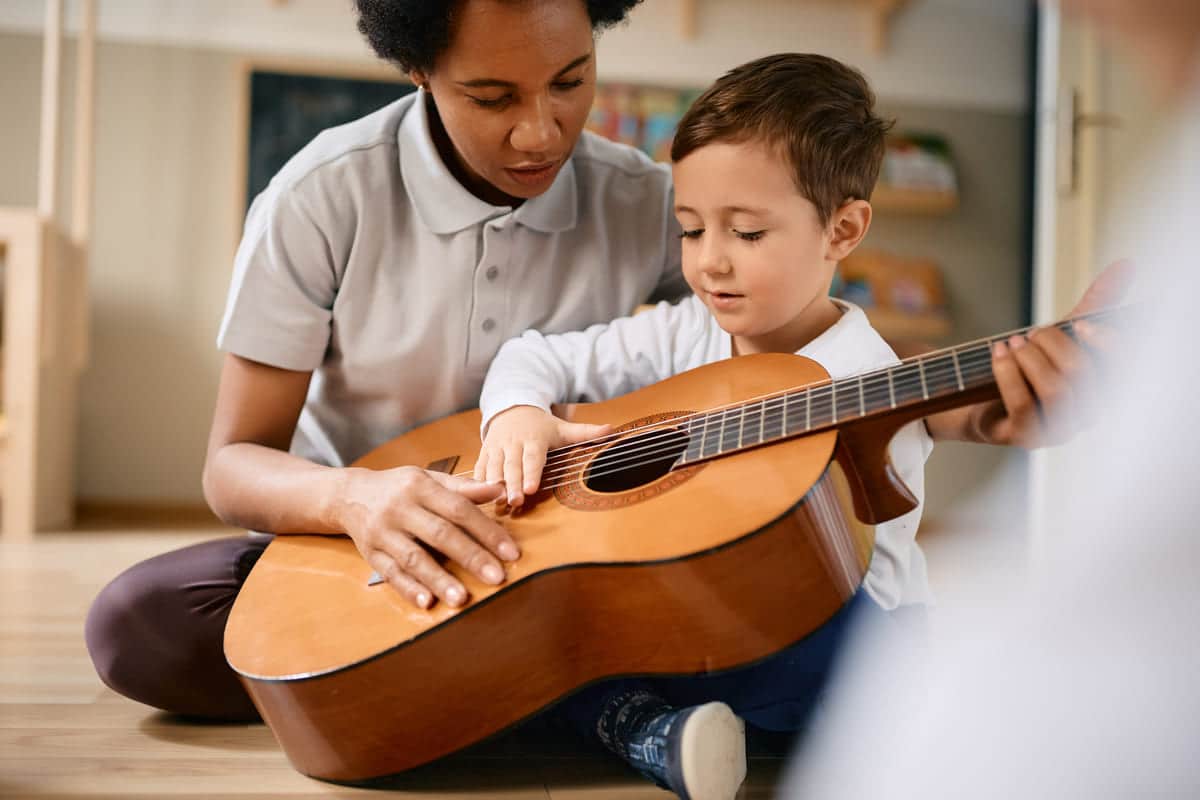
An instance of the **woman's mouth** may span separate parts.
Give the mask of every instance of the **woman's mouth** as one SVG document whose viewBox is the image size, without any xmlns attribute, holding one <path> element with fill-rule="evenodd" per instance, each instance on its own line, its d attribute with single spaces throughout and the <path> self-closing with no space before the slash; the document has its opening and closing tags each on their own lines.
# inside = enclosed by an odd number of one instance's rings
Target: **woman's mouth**
<svg viewBox="0 0 1200 800">
<path fill-rule="evenodd" d="M 532 187 L 542 185 L 554 176 L 559 160 L 534 164 L 528 164 L 505 168 L 506 173 L 510 175 L 515 181 L 523 185 Z"/>
</svg>

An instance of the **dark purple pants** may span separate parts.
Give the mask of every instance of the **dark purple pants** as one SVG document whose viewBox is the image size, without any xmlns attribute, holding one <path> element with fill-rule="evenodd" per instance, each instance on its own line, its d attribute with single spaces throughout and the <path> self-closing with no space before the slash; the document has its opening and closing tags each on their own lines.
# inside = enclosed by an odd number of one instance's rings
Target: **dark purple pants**
<svg viewBox="0 0 1200 800">
<path fill-rule="evenodd" d="M 249 721 L 261 718 L 227 661 L 222 650 L 225 625 L 236 596 L 255 562 L 271 539 L 265 536 L 239 536 L 209 541 L 159 555 L 131 567 L 106 586 L 94 600 L 86 621 L 85 636 L 90 656 L 102 681 L 116 692 L 153 707 L 180 714 L 227 720 Z"/>
</svg>

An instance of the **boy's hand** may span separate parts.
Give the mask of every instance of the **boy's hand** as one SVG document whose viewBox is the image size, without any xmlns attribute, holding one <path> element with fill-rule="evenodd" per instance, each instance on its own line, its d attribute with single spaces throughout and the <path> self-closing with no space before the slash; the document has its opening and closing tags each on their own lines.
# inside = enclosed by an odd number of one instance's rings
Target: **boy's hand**
<svg viewBox="0 0 1200 800">
<path fill-rule="evenodd" d="M 609 433 L 612 426 L 565 422 L 538 408 L 530 406 L 515 406 L 495 416 L 490 423 L 474 471 L 477 481 L 502 482 L 506 485 L 507 501 L 511 507 L 521 507 L 526 496 L 538 490 L 548 449 L 581 442 Z"/>
</svg>

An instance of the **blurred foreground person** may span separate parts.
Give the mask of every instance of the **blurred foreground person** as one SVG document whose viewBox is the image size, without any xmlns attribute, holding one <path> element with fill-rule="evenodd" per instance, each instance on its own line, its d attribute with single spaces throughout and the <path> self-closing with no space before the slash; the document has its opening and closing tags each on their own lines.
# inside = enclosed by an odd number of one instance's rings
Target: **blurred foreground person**
<svg viewBox="0 0 1200 800">
<path fill-rule="evenodd" d="M 1195 477 L 1200 438 L 1193 416 L 1200 390 L 1200 363 L 1194 356 L 1194 319 L 1200 286 L 1200 5 L 1195 0 L 1069 0 L 1064 8 L 1097 24 L 1118 45 L 1134 52 L 1165 105 L 1157 136 L 1146 143 L 1136 177 L 1127 182 L 1111 227 L 1115 242 L 1137 259 L 1139 308 L 1104 369 L 1076 399 L 1096 415 L 1089 432 L 1072 446 L 1070 490 L 1054 499 L 1045 560 L 1033 574 L 994 581 L 971 615 L 946 621 L 931 648 L 918 650 L 894 637 L 884 645 L 875 631 L 846 653 L 828 708 L 784 780 L 782 796 L 812 798 L 1095 798 L 1200 796 L 1200 762 L 1194 756 L 1200 737 L 1200 644 L 1194 610 L 1200 607 L 1200 496 Z"/>
</svg>

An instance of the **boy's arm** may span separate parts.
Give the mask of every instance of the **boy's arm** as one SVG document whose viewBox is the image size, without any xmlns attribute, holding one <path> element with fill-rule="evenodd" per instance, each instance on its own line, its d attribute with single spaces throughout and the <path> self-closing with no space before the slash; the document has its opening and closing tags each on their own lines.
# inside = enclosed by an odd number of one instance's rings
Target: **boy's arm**
<svg viewBox="0 0 1200 800">
<path fill-rule="evenodd" d="M 548 448 L 585 440 L 603 433 L 603 426 L 572 425 L 549 416 L 552 403 L 604 400 L 662 380 L 676 373 L 679 346 L 696 347 L 703 322 L 695 300 L 673 306 L 663 303 L 645 312 L 577 332 L 544 335 L 532 330 L 504 344 L 488 370 L 480 400 L 483 447 L 476 465 L 476 475 L 504 475 L 510 503 L 518 506 L 525 493 L 535 491 Z"/>
</svg>

